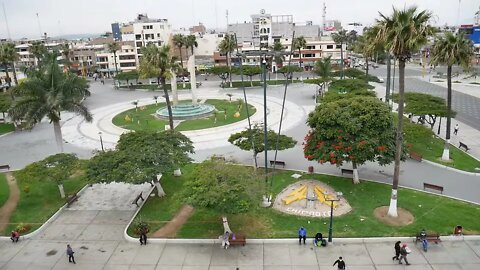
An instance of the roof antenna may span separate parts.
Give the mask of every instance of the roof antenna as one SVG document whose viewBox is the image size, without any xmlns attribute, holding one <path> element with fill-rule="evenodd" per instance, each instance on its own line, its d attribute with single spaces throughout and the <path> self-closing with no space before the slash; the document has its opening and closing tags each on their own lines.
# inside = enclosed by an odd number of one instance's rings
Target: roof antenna
<svg viewBox="0 0 480 270">
<path fill-rule="evenodd" d="M 8 23 L 8 19 L 7 18 L 5 6 L 3 2 L 2 3 L 3 11 L 5 22 L 8 38 L 10 40 L 11 40 L 11 36 Z"/>
</svg>

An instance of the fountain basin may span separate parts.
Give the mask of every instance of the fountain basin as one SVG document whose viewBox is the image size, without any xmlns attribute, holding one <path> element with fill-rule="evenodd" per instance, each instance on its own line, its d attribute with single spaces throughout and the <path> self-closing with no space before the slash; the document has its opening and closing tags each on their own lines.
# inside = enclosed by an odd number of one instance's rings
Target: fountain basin
<svg viewBox="0 0 480 270">
<path fill-rule="evenodd" d="M 194 119 L 203 118 L 211 116 L 216 109 L 215 106 L 208 104 L 199 104 L 195 105 L 191 104 L 180 104 L 172 107 L 172 114 L 174 120 L 179 120 Z M 167 107 L 162 107 L 156 111 L 156 116 L 161 119 L 168 119 L 168 111 Z"/>
</svg>

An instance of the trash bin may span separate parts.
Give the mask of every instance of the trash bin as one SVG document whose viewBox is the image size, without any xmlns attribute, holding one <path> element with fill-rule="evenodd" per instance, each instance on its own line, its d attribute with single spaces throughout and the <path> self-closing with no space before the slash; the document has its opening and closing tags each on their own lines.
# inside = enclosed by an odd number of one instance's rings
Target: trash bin
<svg viewBox="0 0 480 270">
<path fill-rule="evenodd" d="M 309 166 L 308 169 L 308 171 L 311 175 L 314 171 L 314 167 L 313 166 Z"/>
<path fill-rule="evenodd" d="M 455 225 L 454 231 L 454 235 L 462 235 L 463 227 L 461 225 L 457 225 L 456 227 Z"/>
</svg>

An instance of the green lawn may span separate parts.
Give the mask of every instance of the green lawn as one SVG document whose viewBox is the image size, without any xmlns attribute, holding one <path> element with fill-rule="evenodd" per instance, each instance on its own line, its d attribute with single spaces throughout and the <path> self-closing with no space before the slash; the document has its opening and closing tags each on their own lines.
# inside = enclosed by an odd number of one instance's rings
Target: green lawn
<svg viewBox="0 0 480 270">
<path fill-rule="evenodd" d="M 20 199 L 14 212 L 11 217 L 9 226 L 7 226 L 6 230 L 0 233 L 4 235 L 8 234 L 11 230 L 15 228 L 18 223 L 29 223 L 32 227 L 30 232 L 41 226 L 49 218 L 62 206 L 66 203 L 66 199 L 61 199 L 58 187 L 55 183 L 51 182 L 35 181 L 35 182 L 20 178 L 17 172 L 15 175 L 20 191 Z M 87 184 L 87 182 L 84 177 L 79 176 L 63 182 L 66 195 L 77 192 Z"/>
<path fill-rule="evenodd" d="M 440 233 L 444 235 L 452 233 L 453 227 L 459 223 L 463 226 L 465 234 L 480 234 L 480 206 L 474 205 L 443 197 L 406 189 L 399 189 L 399 206 L 408 210 L 415 216 L 415 221 L 408 226 L 396 227 L 383 224 L 374 217 L 373 210 L 380 206 L 388 205 L 390 196 L 391 186 L 372 182 L 363 182 L 358 185 L 353 185 L 350 179 L 323 175 L 304 175 L 301 179 L 317 179 L 331 186 L 338 191 L 342 191 L 345 197 L 353 209 L 350 213 L 344 216 L 334 218 L 334 236 L 340 237 L 408 236 L 412 236 L 422 228 Z M 305 226 L 310 236 L 318 231 L 328 234 L 328 218 L 315 218 L 299 217 L 278 212 L 271 208 L 254 210 L 247 213 L 235 215 L 228 215 L 230 226 L 234 232 L 246 234 L 249 238 L 263 238 L 296 237 L 299 226 Z M 151 232 L 155 231 L 172 218 L 181 205 L 181 199 L 177 194 L 182 190 L 185 179 L 194 173 L 194 164 L 183 169 L 184 175 L 180 177 L 166 176 L 162 180 L 162 184 L 167 194 L 165 198 L 149 198 L 137 217 L 151 225 Z M 221 221 L 221 214 L 205 209 L 196 209 L 193 215 L 178 233 L 177 238 L 215 238 L 222 234 L 223 228 Z M 275 176 L 272 189 L 275 195 L 288 185 L 298 180 L 289 176 L 294 172 L 285 171 Z"/>
<path fill-rule="evenodd" d="M 15 129 L 14 125 L 10 123 L 0 123 L 0 135 L 14 131 Z"/>
<path fill-rule="evenodd" d="M 180 131 L 195 130 L 209 128 L 226 125 L 240 121 L 247 118 L 246 110 L 246 106 L 242 104 L 242 108 L 240 112 L 240 117 L 236 118 L 233 116 L 237 110 L 238 106 L 238 102 L 233 100 L 230 102 L 227 100 L 218 100 L 207 100 L 206 103 L 214 105 L 218 111 L 223 111 L 217 113 L 217 122 L 214 121 L 215 117 L 214 115 L 207 118 L 183 121 L 175 128 Z M 115 125 L 126 129 L 137 130 L 163 130 L 168 121 L 159 119 L 154 116 L 156 110 L 166 105 L 164 103 L 160 103 L 157 105 L 154 104 L 145 106 L 142 111 L 142 104 L 138 110 L 132 109 L 125 111 L 115 116 L 112 121 Z M 255 107 L 249 105 L 249 112 L 252 116 L 256 111 Z M 133 117 L 133 121 L 127 122 L 125 119 L 127 114 L 131 120 Z M 179 103 L 190 103 L 191 101 L 182 101 Z M 227 116 L 225 120 L 224 110 Z"/>
<path fill-rule="evenodd" d="M 9 188 L 5 174 L 0 173 L 0 207 L 8 200 L 9 196 Z"/>
<path fill-rule="evenodd" d="M 462 151 L 452 145 L 450 147 L 450 157 L 453 162 L 445 162 L 441 161 L 444 145 L 444 140 L 434 136 L 434 132 L 428 128 L 419 124 L 412 123 L 406 119 L 404 123 L 405 140 L 407 145 L 411 145 L 411 150 L 422 155 L 424 159 L 461 170 L 472 172 L 479 172 L 474 168 L 480 168 L 480 161 L 474 158 Z"/>
</svg>

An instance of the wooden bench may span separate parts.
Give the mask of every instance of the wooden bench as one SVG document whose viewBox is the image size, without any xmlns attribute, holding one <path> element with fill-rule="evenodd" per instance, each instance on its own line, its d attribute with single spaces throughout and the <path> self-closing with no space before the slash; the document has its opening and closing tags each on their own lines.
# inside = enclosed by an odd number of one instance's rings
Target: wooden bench
<svg viewBox="0 0 480 270">
<path fill-rule="evenodd" d="M 423 185 L 424 191 L 427 188 L 439 191 L 440 191 L 442 195 L 443 193 L 444 187 L 442 186 L 426 183 L 424 181 Z"/>
<path fill-rule="evenodd" d="M 138 202 L 139 199 L 141 199 L 143 203 L 144 199 L 142 195 L 142 192 L 140 192 L 140 194 L 133 200 L 132 204 L 134 204 L 138 207 L 139 207 Z"/>
<path fill-rule="evenodd" d="M 436 243 L 437 244 L 441 241 L 440 239 L 440 235 L 437 233 L 428 233 L 425 238 L 428 241 L 432 241 Z M 422 239 L 422 237 L 419 232 L 416 236 L 415 243 L 417 243 L 417 241 L 421 241 Z"/>
<path fill-rule="evenodd" d="M 465 149 L 465 153 L 466 152 L 471 149 L 465 144 L 461 142 L 459 142 L 459 149 L 464 148 Z"/>
<path fill-rule="evenodd" d="M 78 200 L 79 196 L 78 197 L 77 193 L 75 193 L 67 197 L 67 208 L 74 202 L 77 200 Z"/>
<path fill-rule="evenodd" d="M 233 237 L 232 233 L 229 237 L 229 241 L 230 245 L 240 245 L 245 246 L 246 242 L 246 237 L 243 235 L 236 235 L 235 233 L 235 240 L 232 239 L 232 235 Z"/>
<path fill-rule="evenodd" d="M 353 169 L 347 169 L 341 168 L 341 174 L 343 175 L 345 173 L 352 174 L 353 176 Z"/>
<path fill-rule="evenodd" d="M 9 171 L 10 170 L 10 166 L 8 165 L 0 165 L 0 170 L 5 170 Z"/>
<path fill-rule="evenodd" d="M 423 158 L 422 155 L 419 154 L 415 152 L 411 151 L 410 150 L 409 156 L 411 159 L 421 162 Z"/>
<path fill-rule="evenodd" d="M 274 160 L 270 160 L 270 166 L 273 166 L 274 164 L 277 165 L 281 165 L 284 169 L 286 165 L 286 163 L 284 161 Z"/>
</svg>

